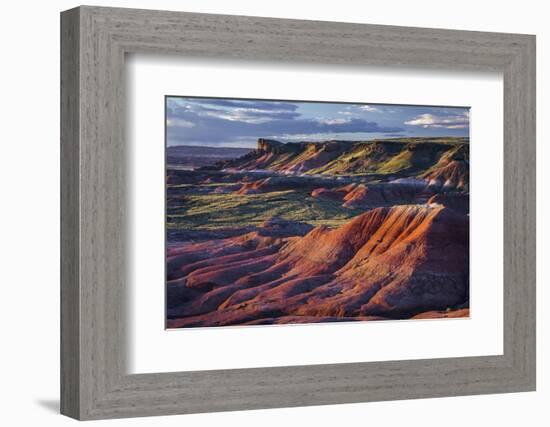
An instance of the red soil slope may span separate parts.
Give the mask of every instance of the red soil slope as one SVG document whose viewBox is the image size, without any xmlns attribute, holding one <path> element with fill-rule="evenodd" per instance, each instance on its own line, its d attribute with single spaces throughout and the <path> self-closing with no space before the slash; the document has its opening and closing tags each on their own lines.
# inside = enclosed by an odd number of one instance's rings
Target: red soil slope
<svg viewBox="0 0 550 427">
<path fill-rule="evenodd" d="M 439 204 L 454 210 L 460 213 L 466 214 L 469 213 L 469 194 L 461 193 L 440 193 L 433 196 L 428 200 L 427 204 Z"/>
<path fill-rule="evenodd" d="M 435 166 L 421 176 L 428 181 L 430 187 L 437 191 L 469 191 L 469 151 L 464 147 L 458 147 L 444 154 L 439 160 Z"/>
<path fill-rule="evenodd" d="M 333 190 L 324 188 L 318 188 L 312 191 L 311 196 L 314 197 L 328 199 L 342 202 L 342 206 L 348 208 L 370 208 L 403 204 L 420 203 L 425 203 L 433 193 L 430 189 L 423 185 L 407 183 L 382 183 L 380 184 L 352 184 L 339 188 Z"/>
<path fill-rule="evenodd" d="M 328 189 L 323 187 L 313 190 L 311 194 L 312 197 L 322 198 L 326 199 L 339 201 L 343 201 L 346 196 L 355 188 L 356 184 L 349 184 L 349 185 L 335 189 Z"/>
<path fill-rule="evenodd" d="M 392 318 L 406 318 L 432 311 L 442 311 L 462 305 L 468 298 L 468 217 L 437 204 L 431 205 L 408 205 L 374 209 L 356 217 L 339 228 L 316 227 L 303 237 L 280 237 L 270 232 L 246 234 L 238 237 L 186 245 L 172 250 L 168 259 L 169 327 L 308 322 Z"/>
</svg>

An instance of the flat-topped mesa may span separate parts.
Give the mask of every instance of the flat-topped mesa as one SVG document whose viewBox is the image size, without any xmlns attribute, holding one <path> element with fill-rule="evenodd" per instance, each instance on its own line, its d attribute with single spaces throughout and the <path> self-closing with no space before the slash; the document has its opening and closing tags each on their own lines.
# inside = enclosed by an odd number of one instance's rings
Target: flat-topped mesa
<svg viewBox="0 0 550 427">
<path fill-rule="evenodd" d="M 303 152 L 307 150 L 314 152 L 323 151 L 331 152 L 334 151 L 343 151 L 351 148 L 354 143 L 353 141 L 342 141 L 332 140 L 313 142 L 304 141 L 298 142 L 289 142 L 285 143 L 275 140 L 263 138 L 259 138 L 257 142 L 257 151 L 261 153 L 269 153 L 278 154 Z"/>
<path fill-rule="evenodd" d="M 268 153 L 279 154 L 296 151 L 300 148 L 297 144 L 287 144 L 274 140 L 267 139 L 263 138 L 259 138 L 257 144 L 257 151 L 261 153 Z"/>
<path fill-rule="evenodd" d="M 240 157 L 218 162 L 210 167 L 218 170 L 229 169 L 241 171 L 267 170 L 284 174 L 301 174 L 335 176 L 372 175 L 393 180 L 400 178 L 414 178 L 431 184 L 431 188 L 448 191 L 455 189 L 462 191 L 468 189 L 468 177 L 463 168 L 468 168 L 468 144 L 460 139 L 450 137 L 437 139 L 429 138 L 408 138 L 368 141 L 345 141 L 341 140 L 286 142 L 265 138 L 258 138 L 256 149 Z"/>
</svg>

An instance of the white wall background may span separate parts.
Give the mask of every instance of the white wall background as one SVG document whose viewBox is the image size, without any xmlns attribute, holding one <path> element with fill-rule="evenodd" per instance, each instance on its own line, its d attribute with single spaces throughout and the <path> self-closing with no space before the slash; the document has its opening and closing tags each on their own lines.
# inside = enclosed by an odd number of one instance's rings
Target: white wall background
<svg viewBox="0 0 550 427">
<path fill-rule="evenodd" d="M 0 391 L 2 406 L 0 418 L 3 425 L 64 426 L 73 421 L 58 415 L 59 299 L 59 11 L 79 5 L 74 1 L 57 0 L 48 2 L 31 1 L 3 3 L 0 26 L 2 45 L 2 62 L 0 68 L 0 196 L 0 283 L 3 291 L 0 309 L 2 336 Z M 254 0 L 212 0 L 98 1 L 97 5 L 295 18 L 537 34 L 538 76 L 538 186 L 538 392 L 527 393 L 285 409 L 108 421 L 108 425 L 127 426 L 211 425 L 268 426 L 303 425 L 330 426 L 346 424 L 422 427 L 441 425 L 448 427 L 474 424 L 547 426 L 550 422 L 550 371 L 547 364 L 550 342 L 548 305 L 550 294 L 545 285 L 550 279 L 543 266 L 549 255 L 548 237 L 549 229 L 544 217 L 549 215 L 548 187 L 544 184 L 550 180 L 548 139 L 550 130 L 544 119 L 550 115 L 548 84 L 550 72 L 550 29 L 544 2 L 534 0 L 512 1 L 485 1 L 465 0 L 447 3 L 437 0 L 366 2 L 343 0 L 336 2 L 281 0 L 269 2 Z"/>
</svg>

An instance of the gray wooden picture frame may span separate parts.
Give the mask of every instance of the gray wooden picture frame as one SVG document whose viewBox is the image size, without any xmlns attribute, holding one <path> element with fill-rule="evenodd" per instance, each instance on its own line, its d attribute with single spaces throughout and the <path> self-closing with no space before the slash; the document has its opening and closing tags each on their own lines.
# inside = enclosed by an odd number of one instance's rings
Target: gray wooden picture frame
<svg viewBox="0 0 550 427">
<path fill-rule="evenodd" d="M 525 391 L 535 390 L 535 36 L 294 20 L 82 6 L 61 13 L 61 413 L 81 420 L 313 405 Z M 128 375 L 126 368 L 125 284 L 127 275 L 126 246 L 126 172 L 124 60 L 127 53 L 177 54 L 182 56 L 270 60 L 321 64 L 410 66 L 457 70 L 490 70 L 504 73 L 504 355 L 436 359 Z"/>
</svg>

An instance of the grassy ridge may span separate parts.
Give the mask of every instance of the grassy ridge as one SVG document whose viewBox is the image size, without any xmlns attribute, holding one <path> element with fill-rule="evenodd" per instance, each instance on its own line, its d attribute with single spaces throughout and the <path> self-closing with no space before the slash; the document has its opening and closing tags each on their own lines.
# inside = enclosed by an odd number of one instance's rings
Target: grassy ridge
<svg viewBox="0 0 550 427">
<path fill-rule="evenodd" d="M 307 173 L 318 173 L 326 175 L 337 175 L 378 174 L 383 175 L 400 173 L 407 175 L 415 175 L 434 165 L 443 154 L 464 145 L 447 143 L 421 142 L 423 143 L 413 142 L 376 141 L 371 143 L 356 144 L 352 150 L 345 153 L 327 164 L 312 170 Z"/>
<path fill-rule="evenodd" d="M 283 143 L 278 141 L 260 140 L 257 149 L 242 157 L 218 163 L 216 167 L 220 169 L 228 168 L 244 170 L 263 169 L 282 172 L 286 171 L 299 172 L 311 175 L 339 176 L 346 175 L 382 175 L 399 174 L 409 177 L 421 174 L 436 164 L 443 154 L 460 149 L 468 151 L 469 139 L 462 137 L 439 137 L 437 138 L 398 138 L 367 141 L 338 141 Z"/>
<path fill-rule="evenodd" d="M 167 228 L 172 229 L 198 229 L 213 230 L 221 228 L 253 226 L 257 226 L 267 219 L 276 216 L 289 220 L 304 222 L 314 225 L 338 226 L 359 213 L 359 211 L 343 208 L 339 202 L 311 197 L 308 191 L 298 190 L 289 190 L 285 191 L 276 191 L 262 194 L 242 195 L 229 193 L 223 194 L 184 194 L 178 203 L 171 203 L 167 210 Z"/>
</svg>

